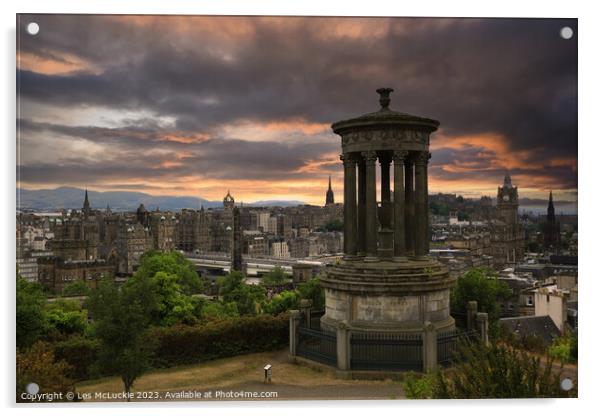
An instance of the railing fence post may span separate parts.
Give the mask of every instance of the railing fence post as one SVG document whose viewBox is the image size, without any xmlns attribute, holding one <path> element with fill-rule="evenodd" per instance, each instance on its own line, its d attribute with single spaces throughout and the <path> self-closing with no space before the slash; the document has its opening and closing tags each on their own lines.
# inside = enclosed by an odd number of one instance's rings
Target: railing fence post
<svg viewBox="0 0 602 416">
<path fill-rule="evenodd" d="M 299 308 L 304 317 L 305 321 L 305 326 L 309 328 L 311 328 L 311 312 L 312 300 L 310 299 L 301 299 L 299 302 Z"/>
<path fill-rule="evenodd" d="M 476 319 L 477 325 L 481 340 L 482 341 L 484 345 L 488 346 L 489 344 L 488 329 L 488 314 L 486 313 L 481 312 L 476 314 Z"/>
<path fill-rule="evenodd" d="M 345 371 L 350 369 L 350 332 L 347 325 L 347 321 L 343 321 L 338 324 L 336 335 L 336 337 L 337 369 Z"/>
<path fill-rule="evenodd" d="M 297 354 L 297 347 L 299 340 L 299 328 L 301 316 L 300 311 L 296 310 L 290 310 L 289 327 L 289 352 L 290 358 L 294 360 L 294 358 Z"/>
<path fill-rule="evenodd" d="M 435 326 L 431 322 L 427 321 L 424 323 L 423 340 L 423 369 L 425 373 L 436 368 L 437 364 L 437 332 Z"/>
<path fill-rule="evenodd" d="M 467 304 L 467 319 L 466 324 L 468 332 L 469 331 L 475 330 L 475 322 L 478 306 L 478 305 L 477 301 L 469 301 Z"/>
</svg>

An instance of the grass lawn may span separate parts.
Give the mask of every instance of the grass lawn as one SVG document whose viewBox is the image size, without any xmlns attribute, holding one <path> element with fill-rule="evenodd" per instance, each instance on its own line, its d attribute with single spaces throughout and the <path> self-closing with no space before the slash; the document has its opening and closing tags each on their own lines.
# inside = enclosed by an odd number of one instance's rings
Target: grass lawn
<svg viewBox="0 0 602 416">
<path fill-rule="evenodd" d="M 251 354 L 216 360 L 200 364 L 151 371 L 144 375 L 134 383 L 133 392 L 158 392 L 164 398 L 166 392 L 194 391 L 199 392 L 212 392 L 212 400 L 220 400 L 215 391 L 225 391 L 276 392 L 277 397 L 263 400 L 340 399 L 389 399 L 404 398 L 400 382 L 388 380 L 380 381 L 358 380 L 343 380 L 335 378 L 331 372 L 318 370 L 287 362 L 287 350 L 272 352 Z M 123 384 L 117 376 L 78 383 L 77 388 L 78 393 L 116 393 L 123 391 Z M 265 384 L 263 368 L 268 363 L 273 365 L 272 384 Z"/>
</svg>

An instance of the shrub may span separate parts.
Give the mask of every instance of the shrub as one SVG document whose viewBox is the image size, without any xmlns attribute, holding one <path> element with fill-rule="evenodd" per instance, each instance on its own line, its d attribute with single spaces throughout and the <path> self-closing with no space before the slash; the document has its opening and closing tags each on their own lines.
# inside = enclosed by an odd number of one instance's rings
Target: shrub
<svg viewBox="0 0 602 416">
<path fill-rule="evenodd" d="M 78 336 L 59 342 L 54 345 L 56 360 L 63 360 L 69 364 L 72 368 L 68 375 L 75 380 L 84 380 L 91 377 L 91 368 L 95 363 L 98 357 L 98 353 L 100 348 L 100 343 L 96 340 L 86 338 Z"/>
<path fill-rule="evenodd" d="M 65 398 L 65 393 L 73 391 L 74 386 L 73 381 L 68 377 L 71 367 L 63 360 L 55 361 L 54 351 L 51 345 L 45 342 L 38 341 L 28 350 L 24 352 L 17 352 L 16 357 L 16 400 L 19 402 L 28 401 L 20 396 L 26 391 L 26 386 L 30 383 L 36 383 L 39 387 L 39 393 L 62 393 Z"/>
<path fill-rule="evenodd" d="M 552 361 L 542 362 L 540 358 L 533 357 L 524 352 L 509 348 L 501 344 L 497 344 L 487 347 L 481 344 L 473 344 L 462 349 L 460 360 L 455 366 L 444 373 L 440 370 L 436 375 L 436 382 L 433 389 L 433 398 L 460 398 L 464 399 L 487 398 L 548 398 L 571 397 L 576 394 L 576 388 L 568 392 L 562 390 L 560 386 L 560 371 L 552 371 Z"/>
<path fill-rule="evenodd" d="M 245 353 L 267 351 L 282 348 L 288 344 L 288 314 L 282 314 L 278 316 L 265 315 L 253 316 L 245 316 L 235 319 L 229 319 L 191 326 L 181 325 L 170 327 L 157 327 L 152 330 L 150 336 L 155 339 L 157 344 L 153 360 L 153 367 L 166 367 L 185 364 L 194 364 L 217 358 L 232 356 Z"/>
<path fill-rule="evenodd" d="M 265 303 L 263 309 L 265 313 L 268 313 L 273 315 L 277 315 L 284 312 L 288 310 L 297 308 L 299 300 L 299 296 L 297 292 L 293 291 L 284 291 L 279 294 L 275 295 L 270 301 Z"/>
<path fill-rule="evenodd" d="M 548 348 L 548 352 L 550 356 L 561 361 L 562 364 L 569 363 L 573 363 L 577 361 L 577 333 L 571 333 L 555 339 L 553 344 Z"/>
<path fill-rule="evenodd" d="M 432 398 L 434 386 L 436 382 L 436 373 L 430 373 L 419 375 L 414 372 L 409 372 L 404 375 L 402 383 L 403 388 L 407 398 L 412 399 L 427 399 Z"/>
</svg>

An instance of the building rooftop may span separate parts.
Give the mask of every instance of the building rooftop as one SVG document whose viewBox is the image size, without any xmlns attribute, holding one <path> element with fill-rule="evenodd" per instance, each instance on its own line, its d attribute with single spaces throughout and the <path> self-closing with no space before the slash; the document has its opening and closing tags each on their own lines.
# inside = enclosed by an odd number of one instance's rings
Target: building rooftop
<svg viewBox="0 0 602 416">
<path fill-rule="evenodd" d="M 545 316 L 526 316 L 506 318 L 501 318 L 499 321 L 501 326 L 509 332 L 514 334 L 520 338 L 523 338 L 529 336 L 534 336 L 543 340 L 546 345 L 548 345 L 552 343 L 554 339 L 561 335 L 560 331 L 549 315 Z"/>
</svg>

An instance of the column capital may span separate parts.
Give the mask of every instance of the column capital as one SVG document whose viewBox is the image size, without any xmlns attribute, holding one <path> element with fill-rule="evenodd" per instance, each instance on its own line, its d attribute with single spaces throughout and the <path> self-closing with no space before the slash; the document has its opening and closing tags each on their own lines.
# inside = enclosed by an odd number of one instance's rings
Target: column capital
<svg viewBox="0 0 602 416">
<path fill-rule="evenodd" d="M 414 155 L 414 163 L 417 165 L 426 165 L 431 157 L 431 153 L 429 152 L 419 152 Z"/>
<path fill-rule="evenodd" d="M 393 157 L 394 163 L 399 164 L 403 163 L 406 159 L 409 153 L 408 151 L 404 150 L 397 150 L 393 152 Z"/>
<path fill-rule="evenodd" d="M 364 158 L 367 163 L 375 163 L 378 157 L 376 152 L 374 151 L 366 151 L 361 153 L 362 157 Z"/>
<path fill-rule="evenodd" d="M 343 161 L 344 165 L 349 166 L 355 166 L 355 165 L 357 162 L 356 157 L 353 155 L 349 153 L 345 153 L 340 155 L 340 160 Z"/>
</svg>

